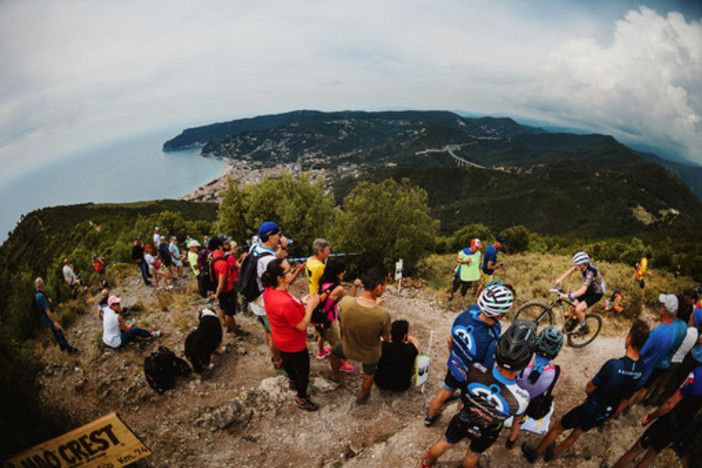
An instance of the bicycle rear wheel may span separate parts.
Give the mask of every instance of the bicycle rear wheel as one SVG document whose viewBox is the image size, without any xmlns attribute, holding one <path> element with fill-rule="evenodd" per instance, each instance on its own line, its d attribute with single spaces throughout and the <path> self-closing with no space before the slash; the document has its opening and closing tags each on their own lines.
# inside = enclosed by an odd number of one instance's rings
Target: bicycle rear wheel
<svg viewBox="0 0 702 468">
<path fill-rule="evenodd" d="M 581 348 L 589 344 L 597 337 L 601 330 L 602 326 L 602 319 L 600 315 L 595 313 L 585 314 L 585 321 L 587 328 L 584 333 L 577 331 L 579 328 L 572 332 L 568 333 L 567 337 L 569 345 L 574 348 Z"/>
<path fill-rule="evenodd" d="M 552 309 L 547 304 L 537 301 L 532 301 L 524 304 L 514 313 L 513 321 L 517 319 L 525 319 L 537 323 L 537 328 L 540 326 L 552 325 L 554 320 Z"/>
</svg>

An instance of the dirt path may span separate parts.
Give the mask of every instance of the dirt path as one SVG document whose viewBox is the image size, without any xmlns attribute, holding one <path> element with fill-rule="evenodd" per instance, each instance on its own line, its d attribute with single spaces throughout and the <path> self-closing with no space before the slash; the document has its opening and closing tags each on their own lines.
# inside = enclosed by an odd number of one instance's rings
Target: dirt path
<svg viewBox="0 0 702 468">
<path fill-rule="evenodd" d="M 405 290 L 399 298 L 391 289 L 386 305 L 394 319 L 404 318 L 410 321 L 410 333 L 418 337 L 425 352 L 432 329 L 434 333 L 429 380 L 423 393 L 417 388 L 402 394 L 385 393 L 374 388 L 368 404 L 360 406 L 354 404 L 360 385 L 360 373 L 344 374 L 340 388 L 319 376 L 329 370 L 329 361 L 312 358 L 312 399 L 321 406 L 317 413 L 307 413 L 293 406 L 293 393 L 287 390 L 285 375 L 272 367 L 259 325 L 251 315 L 239 316 L 238 320 L 252 335 L 244 341 L 225 334 L 225 352 L 214 357 L 215 367 L 200 379 L 181 380 L 177 388 L 159 397 L 144 381 L 142 359 L 160 344 L 182 354 L 184 338 L 194 326 L 196 314 L 207 302 L 196 296 L 176 295 L 169 312 L 158 311 L 155 291 L 130 278 L 112 292 L 122 295 L 124 305 L 140 304 L 144 309 L 136 314 L 140 322 L 162 329 L 166 335 L 156 341 L 131 345 L 117 352 L 98 346 L 101 326 L 92 309 L 68 330 L 70 342 L 81 343 L 82 354 L 68 360 L 51 343 L 49 335 L 42 335 L 46 367 L 41 377 L 45 398 L 69 411 L 84 423 L 115 410 L 155 453 L 143 462 L 144 466 L 340 467 L 345 466 L 402 467 L 417 466 L 422 455 L 444 432 L 455 403 L 447 407 L 435 427 L 424 428 L 422 421 L 431 398 L 442 384 L 447 356 L 446 340 L 456 313 L 446 310 L 430 296 Z M 583 400 L 585 385 L 607 359 L 624 354 L 623 338 L 600 337 L 590 346 L 581 350 L 565 348 L 555 362 L 563 368 L 562 380 L 555 390 L 557 417 Z M 579 444 L 548 465 L 598 467 L 602 460 L 615 461 L 642 433 L 639 422 L 645 411 L 640 406 L 621 419 L 607 425 L 603 432 L 593 431 L 584 435 Z M 504 449 L 505 431 L 481 459 L 481 466 L 522 466 L 526 463 L 517 447 L 511 451 Z M 468 446 L 460 443 L 455 449 L 446 453 L 436 467 L 458 466 Z M 657 466 L 680 466 L 674 455 L 663 453 Z M 522 433 L 518 442 L 538 440 L 538 436 Z M 303 281 L 298 281 L 293 292 L 301 296 Z M 310 351 L 316 354 L 316 342 L 308 341 Z"/>
</svg>

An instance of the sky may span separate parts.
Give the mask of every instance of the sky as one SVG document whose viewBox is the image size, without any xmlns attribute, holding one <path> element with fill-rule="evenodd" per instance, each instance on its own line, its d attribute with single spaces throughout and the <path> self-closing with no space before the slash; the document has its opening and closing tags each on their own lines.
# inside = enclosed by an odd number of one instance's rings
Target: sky
<svg viewBox="0 0 702 468">
<path fill-rule="evenodd" d="M 626 143 L 702 165 L 702 1 L 559 0 L 353 0 L 242 1 L 128 0 L 0 0 L 0 182 L 89 146 L 169 129 L 176 135 L 183 129 L 226 120 L 305 109 L 328 111 L 406 109 L 451 110 L 478 115 L 505 116 L 524 121 L 609 134 Z"/>
</svg>

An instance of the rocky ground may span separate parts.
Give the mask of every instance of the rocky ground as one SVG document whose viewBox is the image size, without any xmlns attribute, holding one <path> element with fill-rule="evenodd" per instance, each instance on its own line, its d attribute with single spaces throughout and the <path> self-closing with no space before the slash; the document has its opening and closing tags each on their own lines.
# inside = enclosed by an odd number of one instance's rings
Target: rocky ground
<svg viewBox="0 0 702 468">
<path fill-rule="evenodd" d="M 361 378 L 359 372 L 344 375 L 339 386 L 324 378 L 329 369 L 329 361 L 312 358 L 311 395 L 321 410 L 310 414 L 293 405 L 293 393 L 287 389 L 285 374 L 272 368 L 260 327 L 250 313 L 236 317 L 250 336 L 242 340 L 225 333 L 223 352 L 214 356 L 214 368 L 199 377 L 180 380 L 176 388 L 160 396 L 147 385 L 142 366 L 144 357 L 163 344 L 182 356 L 184 339 L 195 326 L 198 311 L 208 303 L 195 294 L 193 277 L 181 281 L 172 294 L 143 286 L 136 273 L 111 291 L 122 297 L 123 306 L 140 308 L 126 317 L 146 327 L 162 329 L 164 335 L 156 340 L 132 344 L 121 350 L 106 349 L 100 342 L 101 325 L 96 304 L 67 329 L 68 339 L 82 349 L 80 355 L 67 357 L 58 350 L 48 332 L 42 334 L 38 351 L 46 367 L 40 377 L 45 399 L 65 409 L 85 424 L 114 410 L 153 451 L 153 455 L 138 464 L 145 466 L 338 467 L 342 466 L 417 467 L 422 455 L 444 432 L 456 403 L 449 404 L 435 427 L 425 428 L 422 421 L 429 402 L 442 383 L 447 355 L 446 341 L 455 313 L 436 301 L 433 293 L 404 288 L 400 294 L 390 287 L 386 304 L 394 319 L 404 318 L 410 321 L 410 333 L 418 337 L 425 352 L 433 330 L 432 362 L 427 387 L 395 395 L 374 389 L 367 404 L 358 406 L 355 401 Z M 584 386 L 607 359 L 624 355 L 624 337 L 600 337 L 586 349 L 564 348 L 557 361 L 563 369 L 562 379 L 555 389 L 557 417 L 584 399 Z M 603 459 L 612 464 L 643 432 L 639 422 L 646 410 L 639 406 L 619 420 L 608 424 L 602 433 L 595 430 L 585 434 L 577 444 L 548 466 L 599 467 Z M 506 430 L 481 459 L 481 467 L 527 465 L 517 446 L 511 452 L 505 448 Z M 458 466 L 468 447 L 464 442 L 445 454 L 435 467 Z M 683 466 L 669 449 L 659 457 L 657 466 Z M 522 432 L 518 441 L 537 442 L 538 436 Z M 305 281 L 299 279 L 292 292 L 302 296 Z M 316 354 L 316 342 L 309 340 L 310 353 Z"/>
</svg>

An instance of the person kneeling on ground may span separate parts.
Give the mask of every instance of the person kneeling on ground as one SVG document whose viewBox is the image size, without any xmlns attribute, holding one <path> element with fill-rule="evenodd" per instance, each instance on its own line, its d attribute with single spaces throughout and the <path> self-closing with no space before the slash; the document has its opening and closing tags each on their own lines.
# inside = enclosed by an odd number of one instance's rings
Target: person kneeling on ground
<svg viewBox="0 0 702 468">
<path fill-rule="evenodd" d="M 116 296 L 110 296 L 108 300 L 108 308 L 103 309 L 103 343 L 109 347 L 114 348 L 122 347 L 131 341 L 136 337 L 145 338 L 156 338 L 162 335 L 160 331 L 151 332 L 147 330 L 139 328 L 133 324 L 129 326 L 124 322 L 120 314 L 121 310 L 121 299 Z"/>
<path fill-rule="evenodd" d="M 297 390 L 295 404 L 302 409 L 309 411 L 316 411 L 319 407 L 311 401 L 307 391 L 310 369 L 310 360 L 306 342 L 307 338 L 306 328 L 310 323 L 313 310 L 319 303 L 319 295 L 306 296 L 304 303 L 288 292 L 289 285 L 294 281 L 293 270 L 289 263 L 285 259 L 277 258 L 268 263 L 266 270 L 261 277 L 261 282 L 265 289 L 263 294 L 266 312 L 270 325 L 273 342 L 282 355 L 282 366 L 289 378 L 289 388 Z"/>
<path fill-rule="evenodd" d="M 384 303 L 384 294 L 387 283 L 387 278 L 385 270 L 381 268 L 372 268 L 363 275 L 362 280 L 364 291 L 360 297 L 344 297 L 339 304 L 342 332 L 342 342 L 337 344 L 334 348 L 331 356 L 332 374 L 332 381 L 340 382 L 340 369 L 343 359 L 352 359 L 362 362 L 363 378 L 360 393 L 357 399 L 357 404 L 364 404 L 369 397 L 375 372 L 382 353 L 381 339 L 390 341 L 391 321 L 389 312 L 380 306 Z"/>
<path fill-rule="evenodd" d="M 474 363 L 468 372 L 465 380 L 461 385 L 461 400 L 464 406 L 452 419 L 443 437 L 431 447 L 422 460 L 420 468 L 430 467 L 441 455 L 465 438 L 469 438 L 471 443 L 461 466 L 466 467 L 476 467 L 481 455 L 495 442 L 504 426 L 504 422 L 509 416 L 519 417 L 526 411 L 529 401 L 529 393 L 517 385 L 516 380 L 517 373 L 526 367 L 533 357 L 536 341 L 535 323 L 517 319 L 499 339 L 496 352 L 496 367 L 488 369 L 479 363 Z"/>
<path fill-rule="evenodd" d="M 420 346 L 419 340 L 408 334 L 409 324 L 407 320 L 399 320 L 392 323 L 391 330 L 391 334 L 392 342 L 384 341 L 382 344 L 382 354 L 374 378 L 376 385 L 382 389 L 396 391 L 404 391 L 410 389 L 415 362 Z"/>
</svg>

